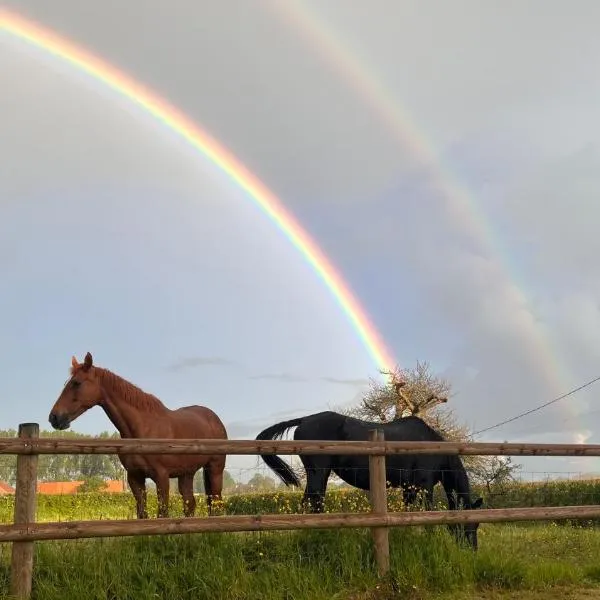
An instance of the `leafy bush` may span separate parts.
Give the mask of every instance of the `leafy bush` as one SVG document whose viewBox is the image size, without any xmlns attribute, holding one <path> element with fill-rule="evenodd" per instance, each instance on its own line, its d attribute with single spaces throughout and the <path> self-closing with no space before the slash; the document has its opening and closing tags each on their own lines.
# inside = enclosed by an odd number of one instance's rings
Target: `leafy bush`
<svg viewBox="0 0 600 600">
<path fill-rule="evenodd" d="M 501 493 L 489 494 L 485 488 L 473 487 L 473 495 L 483 495 L 485 502 L 484 507 L 496 508 L 600 504 L 600 480 L 583 480 L 579 481 L 553 481 L 530 483 L 510 483 L 503 487 Z M 132 494 L 128 492 L 122 493 L 85 492 L 71 495 L 38 495 L 37 517 L 39 521 L 56 521 L 90 519 L 122 519 L 135 517 L 135 504 Z M 225 514 L 256 514 L 279 513 L 289 514 L 301 512 L 302 492 L 282 490 L 277 492 L 225 495 L 223 505 Z M 327 493 L 325 507 L 327 512 L 369 512 L 370 506 L 366 492 L 354 489 L 336 489 Z M 0 522 L 13 522 L 14 496 L 0 496 Z M 388 490 L 388 511 L 402 511 L 404 507 L 399 490 Z M 172 493 L 170 515 L 177 516 L 183 515 L 181 499 L 178 493 Z M 148 508 L 151 515 L 156 513 L 156 493 L 148 493 Z M 437 487 L 435 497 L 436 507 L 445 508 L 445 498 L 442 491 Z M 197 515 L 203 515 L 207 513 L 203 494 L 198 496 Z"/>
</svg>

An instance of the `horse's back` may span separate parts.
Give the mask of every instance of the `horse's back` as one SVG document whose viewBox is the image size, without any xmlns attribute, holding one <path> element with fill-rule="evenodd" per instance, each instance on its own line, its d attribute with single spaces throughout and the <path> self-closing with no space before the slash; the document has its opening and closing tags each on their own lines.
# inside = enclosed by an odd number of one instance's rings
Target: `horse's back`
<svg viewBox="0 0 600 600">
<path fill-rule="evenodd" d="M 303 418 L 302 423 L 295 429 L 294 436 L 294 440 L 336 440 L 340 439 L 340 432 L 346 417 L 338 413 L 331 411 L 323 411 Z"/>
<path fill-rule="evenodd" d="M 418 417 L 414 416 L 408 416 L 388 423 L 384 426 L 385 436 L 387 441 L 445 441 L 442 435 Z"/>
<path fill-rule="evenodd" d="M 184 438 L 227 439 L 227 434 L 225 426 L 220 418 L 214 411 L 207 407 L 198 405 L 191 405 L 189 406 L 181 407 L 172 412 L 175 421 L 177 425 L 176 429 L 177 437 Z"/>
<path fill-rule="evenodd" d="M 377 428 L 384 430 L 385 441 L 443 441 L 442 436 L 418 417 L 408 417 L 385 423 L 367 422 L 347 416 L 341 428 L 339 440 L 356 441 L 368 440 L 369 430 Z M 400 485 L 401 481 L 409 483 L 415 483 L 424 477 L 428 480 L 436 477 L 443 461 L 437 455 L 417 455 L 395 454 L 386 456 L 386 478 L 394 487 Z M 341 456 L 337 458 L 336 471 L 343 479 L 352 485 L 368 490 L 368 456 L 356 456 Z"/>
<path fill-rule="evenodd" d="M 369 431 L 373 429 L 380 429 L 384 427 L 384 424 L 375 422 L 363 421 L 353 417 L 345 417 L 340 430 L 340 439 L 344 440 L 361 441 L 369 440 Z"/>
</svg>

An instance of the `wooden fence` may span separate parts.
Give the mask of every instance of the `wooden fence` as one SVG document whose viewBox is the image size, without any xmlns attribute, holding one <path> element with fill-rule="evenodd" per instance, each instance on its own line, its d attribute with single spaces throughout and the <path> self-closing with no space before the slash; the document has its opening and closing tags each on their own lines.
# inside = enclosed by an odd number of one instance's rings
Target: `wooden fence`
<svg viewBox="0 0 600 600">
<path fill-rule="evenodd" d="M 388 527 L 403 526 L 528 521 L 594 518 L 600 517 L 600 505 L 579 506 L 388 513 L 385 462 L 385 455 L 404 454 L 515 455 L 546 456 L 600 456 L 600 445 L 559 444 L 419 442 L 385 442 L 382 430 L 371 430 L 369 441 L 342 441 L 168 440 L 59 439 L 39 438 L 39 424 L 20 424 L 18 438 L 0 438 L 0 454 L 17 454 L 17 467 L 14 524 L 0 525 L 0 542 L 12 542 L 11 575 L 11 595 L 23 599 L 30 598 L 32 586 L 34 542 L 43 540 L 196 533 L 368 527 L 372 529 L 378 570 L 383 576 L 389 569 Z M 277 454 L 282 455 L 308 454 L 369 455 L 371 513 L 362 514 L 344 513 L 324 514 L 231 516 L 200 518 L 168 518 L 141 520 L 114 520 L 35 523 L 37 472 L 37 456 L 42 454 L 199 454 L 203 453 L 233 455 Z"/>
</svg>

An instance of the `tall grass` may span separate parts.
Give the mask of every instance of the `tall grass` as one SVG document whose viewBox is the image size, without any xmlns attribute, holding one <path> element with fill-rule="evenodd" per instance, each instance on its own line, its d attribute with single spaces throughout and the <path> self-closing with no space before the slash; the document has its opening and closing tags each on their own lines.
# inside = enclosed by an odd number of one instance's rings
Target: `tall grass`
<svg viewBox="0 0 600 600">
<path fill-rule="evenodd" d="M 559 528 L 544 524 L 522 527 L 487 525 L 481 527 L 480 550 L 476 553 L 458 546 L 444 528 L 406 528 L 391 531 L 391 575 L 386 581 L 379 581 L 376 574 L 370 533 L 366 530 L 285 532 L 258 534 L 211 534 L 37 543 L 33 600 L 131 600 L 154 599 L 273 600 L 277 599 L 312 600 L 363 598 L 427 598 L 436 594 L 469 598 L 476 592 L 485 594 L 494 590 L 547 590 L 554 586 L 600 586 L 600 532 L 594 529 Z M 8 572 L 8 546 L 0 550 L 0 598 L 7 598 Z"/>
<path fill-rule="evenodd" d="M 36 562 L 34 572 L 34 600 L 83 599 L 119 600 L 161 598 L 243 600 L 314 600 L 326 599 L 363 600 L 445 598 L 493 598 L 501 590 L 536 590 L 545 598 L 555 586 L 592 587 L 600 598 L 600 528 L 543 524 L 487 524 L 480 526 L 478 553 L 459 547 L 443 527 L 398 528 L 390 532 L 392 570 L 387 581 L 377 580 L 370 533 L 366 530 L 279 532 L 256 534 L 208 534 L 36 543 Z M 80 519 L 118 519 L 135 517 L 133 495 L 91 493 L 60 496 L 38 496 L 37 520 L 42 521 L 62 521 Z M 487 506 L 531 506 L 600 503 L 600 484 L 580 481 L 511 485 L 500 495 L 487 496 Z M 282 491 L 225 497 L 223 509 L 226 514 L 299 513 L 301 493 Z M 333 512 L 364 512 L 370 510 L 366 494 L 357 490 L 334 490 L 327 495 L 326 510 Z M 10 545 L 0 545 L 0 598 L 7 598 Z M 0 497 L 0 522 L 12 522 L 14 497 Z M 399 492 L 391 490 L 388 499 L 390 511 L 403 509 Z M 171 516 L 183 514 L 180 497 L 171 496 Z M 149 510 L 155 515 L 156 495 L 149 494 Z M 199 497 L 198 514 L 206 514 L 205 502 Z"/>
</svg>

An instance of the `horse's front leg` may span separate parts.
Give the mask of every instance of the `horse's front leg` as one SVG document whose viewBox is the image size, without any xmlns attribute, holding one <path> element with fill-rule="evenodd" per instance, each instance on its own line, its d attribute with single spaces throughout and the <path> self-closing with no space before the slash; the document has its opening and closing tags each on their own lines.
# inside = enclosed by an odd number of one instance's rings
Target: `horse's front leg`
<svg viewBox="0 0 600 600">
<path fill-rule="evenodd" d="M 426 511 L 430 511 L 434 510 L 434 493 L 433 486 L 428 486 L 423 489 L 423 495 L 424 506 Z"/>
<path fill-rule="evenodd" d="M 148 518 L 146 507 L 147 494 L 146 493 L 145 476 L 137 472 L 129 472 L 128 470 L 127 475 L 128 484 L 136 501 L 136 510 L 138 519 L 144 519 Z"/>
<path fill-rule="evenodd" d="M 194 474 L 188 474 L 178 477 L 178 487 L 183 500 L 184 516 L 189 517 L 193 517 L 195 512 L 196 502 L 193 491 L 193 486 Z"/>
<path fill-rule="evenodd" d="M 169 509 L 169 475 L 165 472 L 156 473 L 154 480 L 156 484 L 157 490 L 158 509 L 157 514 L 158 518 L 164 518 L 168 517 Z"/>
<path fill-rule="evenodd" d="M 225 465 L 225 456 L 218 456 L 210 459 L 203 469 L 206 500 L 208 515 L 213 516 L 213 502 L 216 502 L 218 507 L 223 508 L 222 501 L 223 476 Z"/>
</svg>

